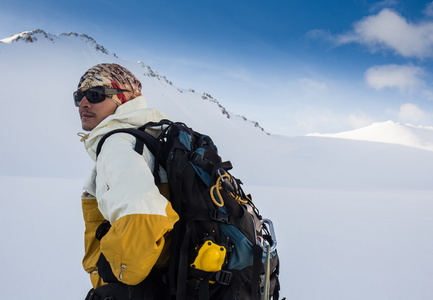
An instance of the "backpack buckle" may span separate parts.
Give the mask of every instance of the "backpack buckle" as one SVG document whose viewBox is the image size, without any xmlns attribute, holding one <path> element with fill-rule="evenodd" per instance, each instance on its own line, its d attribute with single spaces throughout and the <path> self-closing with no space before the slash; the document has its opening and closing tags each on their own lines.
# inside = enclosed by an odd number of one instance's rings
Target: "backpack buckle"
<svg viewBox="0 0 433 300">
<path fill-rule="evenodd" d="M 217 221 L 222 222 L 227 224 L 231 224 L 229 222 L 229 215 L 216 209 L 214 209 L 209 212 L 209 214 L 211 219 Z"/>
<path fill-rule="evenodd" d="M 204 169 L 206 165 L 207 161 L 204 159 L 202 155 L 196 152 L 193 152 L 191 155 L 190 161 L 194 164 Z"/>
<path fill-rule="evenodd" d="M 215 278 L 216 282 L 217 282 L 222 285 L 229 285 L 232 277 L 232 272 L 229 272 L 224 270 L 220 270 L 215 274 Z"/>
</svg>

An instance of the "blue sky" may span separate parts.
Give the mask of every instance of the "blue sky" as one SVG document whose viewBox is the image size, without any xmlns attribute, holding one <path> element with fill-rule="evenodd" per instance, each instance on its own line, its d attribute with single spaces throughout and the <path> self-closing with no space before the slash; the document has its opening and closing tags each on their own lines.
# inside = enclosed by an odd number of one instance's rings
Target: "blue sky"
<svg viewBox="0 0 433 300">
<path fill-rule="evenodd" d="M 431 1 L 409 1 L 387 0 L 383 1 L 351 0 L 316 1 L 308 0 L 277 1 L 267 0 L 200 0 L 58 1 L 15 1 L 0 4 L 0 39 L 26 30 L 41 29 L 53 34 L 67 32 L 86 33 L 109 50 L 128 60 L 145 62 L 179 87 L 209 93 L 229 110 L 257 121 L 268 131 L 290 135 L 301 135 L 311 132 L 330 133 L 349 130 L 376 122 L 391 120 L 418 125 L 433 125 L 433 86 L 432 82 L 433 34 L 433 5 Z"/>
</svg>

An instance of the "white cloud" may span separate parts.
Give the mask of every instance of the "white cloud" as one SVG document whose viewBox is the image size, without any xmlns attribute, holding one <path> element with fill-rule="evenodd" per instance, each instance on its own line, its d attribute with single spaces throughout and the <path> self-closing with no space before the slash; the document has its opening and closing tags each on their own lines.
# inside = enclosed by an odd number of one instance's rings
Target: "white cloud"
<svg viewBox="0 0 433 300">
<path fill-rule="evenodd" d="M 428 119 L 428 114 L 419 108 L 416 104 L 411 103 L 407 103 L 402 105 L 401 105 L 398 113 L 398 117 L 402 122 L 416 123 L 420 124 L 424 122 Z"/>
<path fill-rule="evenodd" d="M 426 6 L 425 11 L 424 9 L 423 13 L 428 16 L 433 16 L 433 2 L 429 3 Z"/>
<path fill-rule="evenodd" d="M 420 58 L 433 57 L 433 22 L 425 22 L 416 24 L 409 22 L 399 14 L 393 10 L 389 9 L 383 9 L 378 14 L 367 17 L 354 24 L 354 30 L 348 33 L 332 37 L 335 42 L 340 45 L 354 42 L 368 46 L 372 52 L 374 52 L 382 49 L 391 50 L 404 57 L 416 57 Z M 428 7 L 427 13 L 433 12 L 433 8 L 430 3 Z"/>
<path fill-rule="evenodd" d="M 370 12 L 375 12 L 386 7 L 389 7 L 394 6 L 398 4 L 397 1 L 393 0 L 383 0 L 385 1 L 378 2 L 372 5 L 370 9 Z"/>
<path fill-rule="evenodd" d="M 367 84 L 375 89 L 380 90 L 386 88 L 394 88 L 398 89 L 402 92 L 411 90 L 418 87 L 425 85 L 425 82 L 419 77 L 424 73 L 422 68 L 410 65 L 401 65 L 389 64 L 391 65 L 374 66 L 368 69 L 365 73 L 365 79 Z"/>
</svg>

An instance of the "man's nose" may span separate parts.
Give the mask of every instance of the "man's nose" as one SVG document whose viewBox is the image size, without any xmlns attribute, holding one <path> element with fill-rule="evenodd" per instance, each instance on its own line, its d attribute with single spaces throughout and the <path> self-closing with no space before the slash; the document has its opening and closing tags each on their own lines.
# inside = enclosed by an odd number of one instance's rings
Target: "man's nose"
<svg viewBox="0 0 433 300">
<path fill-rule="evenodd" d="M 79 105 L 81 108 L 86 107 L 90 107 L 91 105 L 89 101 L 87 100 L 86 96 L 83 96 L 83 97 L 80 102 L 80 105 Z"/>
</svg>

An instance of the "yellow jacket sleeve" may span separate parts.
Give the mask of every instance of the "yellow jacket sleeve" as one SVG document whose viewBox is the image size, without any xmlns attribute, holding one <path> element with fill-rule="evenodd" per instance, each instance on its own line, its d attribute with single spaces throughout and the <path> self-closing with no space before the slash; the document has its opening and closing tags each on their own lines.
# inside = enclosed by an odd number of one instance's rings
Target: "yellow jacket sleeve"
<svg viewBox="0 0 433 300">
<path fill-rule="evenodd" d="M 85 271 L 89 273 L 93 288 L 96 288 L 104 284 L 98 273 L 97 270 L 97 262 L 101 253 L 100 246 L 100 241 L 95 238 L 96 229 L 106 220 L 104 218 L 98 209 L 98 205 L 96 199 L 88 194 L 84 193 L 82 197 L 82 204 L 83 216 L 85 223 L 85 236 L 84 234 L 85 254 L 82 263 Z"/>
<path fill-rule="evenodd" d="M 165 234 L 172 229 L 173 224 L 178 218 L 177 214 L 172 210 L 171 205 L 169 205 L 166 212 L 166 216 L 159 215 L 139 214 L 126 215 L 114 222 L 109 231 L 101 240 L 100 247 L 114 274 L 118 280 L 126 284 L 135 285 L 144 280 L 148 275 L 153 267 L 157 262 L 166 243 Z"/>
</svg>

